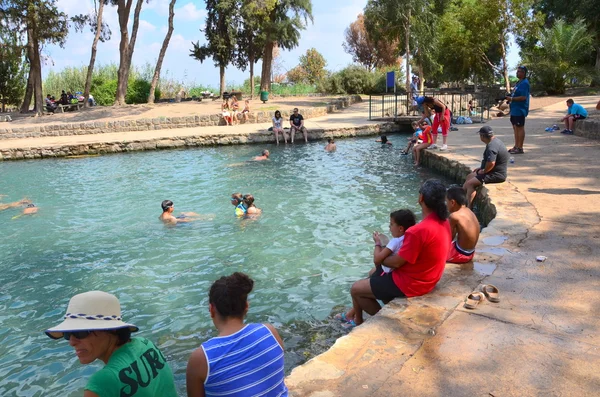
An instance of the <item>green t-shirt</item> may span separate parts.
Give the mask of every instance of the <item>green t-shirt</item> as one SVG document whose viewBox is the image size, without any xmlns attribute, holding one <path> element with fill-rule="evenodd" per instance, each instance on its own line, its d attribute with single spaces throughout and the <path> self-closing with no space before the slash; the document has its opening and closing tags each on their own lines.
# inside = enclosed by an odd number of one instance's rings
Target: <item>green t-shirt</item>
<svg viewBox="0 0 600 397">
<path fill-rule="evenodd" d="M 177 397 L 172 371 L 165 358 L 158 348 L 150 341 L 144 338 L 132 338 L 130 342 L 122 346 L 113 353 L 105 367 L 92 375 L 85 388 L 95 393 L 101 397 L 151 397 L 155 396 L 168 397 Z"/>
</svg>

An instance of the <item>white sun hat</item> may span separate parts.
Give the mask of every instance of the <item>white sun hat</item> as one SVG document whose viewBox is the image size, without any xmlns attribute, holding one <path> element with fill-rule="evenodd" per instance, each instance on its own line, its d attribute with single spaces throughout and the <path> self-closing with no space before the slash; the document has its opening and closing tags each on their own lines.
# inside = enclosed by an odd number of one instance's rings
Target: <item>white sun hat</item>
<svg viewBox="0 0 600 397">
<path fill-rule="evenodd" d="M 125 328 L 129 328 L 132 332 L 136 332 L 139 328 L 135 325 L 126 323 L 122 321 L 120 303 L 116 296 L 102 291 L 92 291 L 76 295 L 71 298 L 63 322 L 56 326 L 45 331 L 48 336 L 53 339 L 58 339 L 63 337 L 63 332 L 79 331 L 90 330 L 113 330 Z"/>
</svg>

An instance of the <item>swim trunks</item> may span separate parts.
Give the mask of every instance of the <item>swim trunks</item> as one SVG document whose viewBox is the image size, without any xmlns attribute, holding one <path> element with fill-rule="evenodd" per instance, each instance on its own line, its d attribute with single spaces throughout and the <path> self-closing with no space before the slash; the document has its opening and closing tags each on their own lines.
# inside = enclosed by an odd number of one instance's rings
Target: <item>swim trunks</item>
<svg viewBox="0 0 600 397">
<path fill-rule="evenodd" d="M 456 240 L 451 242 L 447 262 L 452 263 L 460 264 L 462 263 L 466 263 L 472 260 L 474 255 L 474 249 L 469 251 L 470 250 L 465 250 L 461 248 L 458 244 Z"/>
</svg>

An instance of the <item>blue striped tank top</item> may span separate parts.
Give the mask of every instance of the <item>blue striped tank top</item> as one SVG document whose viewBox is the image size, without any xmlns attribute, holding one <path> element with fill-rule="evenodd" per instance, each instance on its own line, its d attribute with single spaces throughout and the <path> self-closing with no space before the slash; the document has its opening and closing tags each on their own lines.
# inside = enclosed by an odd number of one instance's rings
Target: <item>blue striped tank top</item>
<svg viewBox="0 0 600 397">
<path fill-rule="evenodd" d="M 238 397 L 263 396 L 288 396 L 288 391 L 284 383 L 284 354 L 283 350 L 269 329 L 264 324 L 247 324 L 243 329 L 229 336 L 213 338 L 201 345 L 204 351 L 208 365 L 208 374 L 204 385 L 206 396 L 234 396 Z"/>
</svg>

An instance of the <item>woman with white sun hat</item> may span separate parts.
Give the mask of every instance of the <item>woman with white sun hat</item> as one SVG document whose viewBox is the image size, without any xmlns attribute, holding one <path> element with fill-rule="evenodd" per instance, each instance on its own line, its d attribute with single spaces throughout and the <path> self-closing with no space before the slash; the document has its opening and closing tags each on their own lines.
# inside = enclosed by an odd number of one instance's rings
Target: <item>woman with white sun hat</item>
<svg viewBox="0 0 600 397">
<path fill-rule="evenodd" d="M 90 364 L 99 358 L 106 365 L 91 376 L 85 388 L 84 397 L 132 396 L 139 397 L 161 396 L 168 397 L 176 397 L 177 394 L 171 369 L 162 353 L 151 341 L 141 337 L 131 338 L 131 332 L 138 332 L 138 327 L 122 321 L 120 303 L 114 295 L 100 291 L 92 291 L 72 296 L 63 322 L 44 332 L 52 339 L 65 338 L 74 349 L 81 364 Z"/>
</svg>

